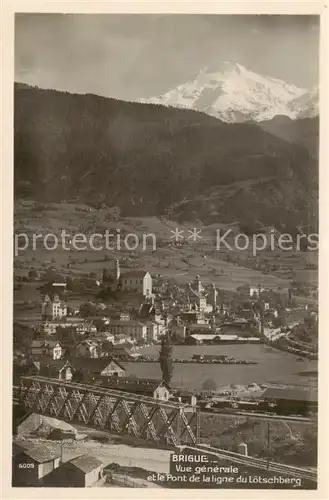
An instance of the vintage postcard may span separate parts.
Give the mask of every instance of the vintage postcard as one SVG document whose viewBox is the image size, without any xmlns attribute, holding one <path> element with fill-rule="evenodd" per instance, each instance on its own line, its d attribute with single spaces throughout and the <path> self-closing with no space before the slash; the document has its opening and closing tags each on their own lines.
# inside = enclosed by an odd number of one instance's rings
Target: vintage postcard
<svg viewBox="0 0 329 500">
<path fill-rule="evenodd" d="M 13 207 L 13 261 L 6 264 L 12 276 L 12 339 L 3 353 L 11 361 L 10 404 L 12 408 L 12 433 L 6 459 L 10 469 L 11 496 L 79 495 L 98 496 L 133 494 L 131 488 L 144 488 L 143 496 L 195 494 L 243 493 L 292 495 L 303 491 L 311 499 L 319 490 L 319 303 L 319 199 L 320 109 L 323 87 L 320 82 L 322 17 L 325 7 L 288 11 L 221 12 L 219 8 L 189 12 L 186 4 L 179 12 L 151 8 L 114 10 L 83 5 L 76 12 L 69 2 L 42 8 L 18 6 L 12 13 L 12 73 L 11 80 L 12 124 L 13 189 L 9 206 Z"/>
</svg>

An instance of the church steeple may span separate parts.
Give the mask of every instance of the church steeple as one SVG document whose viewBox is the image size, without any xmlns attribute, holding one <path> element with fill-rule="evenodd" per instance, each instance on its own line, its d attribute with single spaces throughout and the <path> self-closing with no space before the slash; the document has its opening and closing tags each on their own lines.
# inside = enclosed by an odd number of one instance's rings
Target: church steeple
<svg viewBox="0 0 329 500">
<path fill-rule="evenodd" d="M 203 288 L 200 277 L 201 276 L 197 275 L 195 280 L 195 284 L 196 292 L 200 294 L 203 290 Z"/>
<path fill-rule="evenodd" d="M 215 310 L 217 306 L 217 302 L 218 292 L 214 283 L 212 283 L 211 290 L 209 295 L 210 303 L 212 304 L 213 308 L 213 310 Z"/>
<path fill-rule="evenodd" d="M 119 280 L 120 276 L 120 264 L 118 259 L 116 259 L 115 264 L 115 276 L 117 281 Z"/>
</svg>

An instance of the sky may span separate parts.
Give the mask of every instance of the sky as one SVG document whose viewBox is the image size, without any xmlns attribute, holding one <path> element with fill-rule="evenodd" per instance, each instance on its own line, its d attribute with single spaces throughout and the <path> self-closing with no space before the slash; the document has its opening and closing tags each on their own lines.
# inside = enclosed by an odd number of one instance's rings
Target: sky
<svg viewBox="0 0 329 500">
<path fill-rule="evenodd" d="M 15 25 L 15 80 L 33 85 L 79 93 L 91 93 L 128 100 L 158 96 L 179 85 L 193 79 L 202 68 L 209 67 L 215 69 L 217 64 L 223 60 L 238 63 L 257 73 L 278 78 L 306 89 L 318 84 L 319 58 L 319 16 L 267 15 L 222 15 L 94 14 L 16 14 Z"/>
</svg>

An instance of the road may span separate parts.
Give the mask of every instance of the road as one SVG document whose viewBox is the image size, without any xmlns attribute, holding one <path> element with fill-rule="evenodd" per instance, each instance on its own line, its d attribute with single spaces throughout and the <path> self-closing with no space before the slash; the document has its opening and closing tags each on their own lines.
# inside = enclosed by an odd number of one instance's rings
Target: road
<svg viewBox="0 0 329 500">
<path fill-rule="evenodd" d="M 106 465 L 113 463 L 128 467 L 133 466 L 137 466 L 153 472 L 165 473 L 169 473 L 169 463 L 171 451 L 161 449 L 142 447 L 144 448 L 130 446 L 123 444 L 115 444 L 92 439 L 85 441 L 80 441 L 66 440 L 62 442 L 63 446 L 61 451 L 61 443 L 58 441 L 52 441 L 41 438 L 28 438 L 23 440 L 24 445 L 28 448 L 39 446 L 58 452 L 59 456 L 62 454 L 63 461 L 67 461 L 80 455 L 87 454 L 96 458 Z M 21 439 L 14 440 L 19 444 Z"/>
<path fill-rule="evenodd" d="M 307 480 L 316 483 L 317 479 L 317 472 L 312 471 L 307 469 L 303 469 L 293 466 L 271 462 L 266 460 L 240 454 L 226 450 L 204 445 L 198 445 L 194 447 L 187 447 L 188 450 L 201 450 L 205 452 L 213 454 L 217 457 L 248 466 L 271 471 L 281 474 L 290 476 L 304 480 Z"/>
<path fill-rule="evenodd" d="M 225 415 L 233 417 L 236 416 L 241 416 L 253 418 L 257 419 L 283 421 L 287 421 L 303 423 L 311 425 L 316 425 L 316 421 L 312 419 L 300 416 L 287 416 L 267 414 L 261 413 L 257 413 L 245 411 L 237 411 L 231 412 L 223 410 L 218 409 L 213 411 L 201 412 L 209 415 L 211 413 Z"/>
</svg>

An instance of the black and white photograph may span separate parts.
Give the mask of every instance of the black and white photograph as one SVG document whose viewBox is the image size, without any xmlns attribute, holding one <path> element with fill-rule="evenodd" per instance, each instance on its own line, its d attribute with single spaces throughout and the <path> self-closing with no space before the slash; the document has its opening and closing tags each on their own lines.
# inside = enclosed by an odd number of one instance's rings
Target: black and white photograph
<svg viewBox="0 0 329 500">
<path fill-rule="evenodd" d="M 16 12 L 14 22 L 13 129 L 14 232 L 13 237 L 13 343 L 3 355 L 12 358 L 12 425 L 11 488 L 130 488 L 266 490 L 318 490 L 318 345 L 319 155 L 320 15 L 128 13 L 60 13 Z"/>
</svg>

